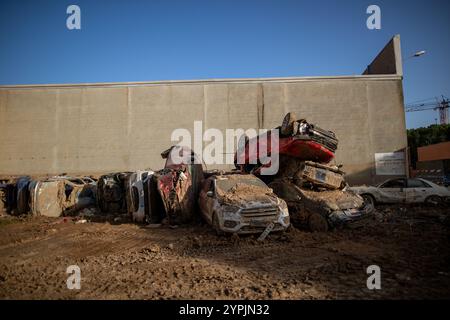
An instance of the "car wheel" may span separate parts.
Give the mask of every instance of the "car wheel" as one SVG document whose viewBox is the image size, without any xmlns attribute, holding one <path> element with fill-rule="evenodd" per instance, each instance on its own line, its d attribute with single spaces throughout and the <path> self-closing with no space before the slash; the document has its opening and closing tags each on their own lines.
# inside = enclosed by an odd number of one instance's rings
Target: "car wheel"
<svg viewBox="0 0 450 320">
<path fill-rule="evenodd" d="M 375 207 L 375 200 L 373 196 L 369 194 L 365 194 L 361 195 L 362 199 L 363 197 L 364 203 L 366 206 L 369 205 L 373 207 Z"/>
<path fill-rule="evenodd" d="M 296 120 L 296 117 L 294 113 L 293 112 L 289 112 L 284 118 L 281 127 L 281 134 L 284 135 L 291 135 L 293 131 L 293 124 Z"/>
<path fill-rule="evenodd" d="M 326 218 L 321 215 L 317 213 L 314 213 L 309 216 L 308 221 L 308 226 L 311 232 L 327 232 L 329 228 L 328 222 L 327 222 Z"/>
<path fill-rule="evenodd" d="M 425 199 L 425 204 L 432 206 L 439 206 L 437 205 L 441 204 L 442 200 L 439 196 L 433 195 L 434 196 L 430 196 Z"/>
<path fill-rule="evenodd" d="M 218 236 L 220 236 L 224 235 L 224 233 L 220 228 L 220 226 L 218 218 L 216 213 L 213 214 L 212 222 L 213 228 Z"/>
</svg>

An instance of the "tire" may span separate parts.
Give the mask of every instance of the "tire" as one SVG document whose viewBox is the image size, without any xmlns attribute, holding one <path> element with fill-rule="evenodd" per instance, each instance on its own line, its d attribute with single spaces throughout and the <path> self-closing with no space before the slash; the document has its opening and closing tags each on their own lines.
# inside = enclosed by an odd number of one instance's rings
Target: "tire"
<svg viewBox="0 0 450 320">
<path fill-rule="evenodd" d="M 327 221 L 326 218 L 321 215 L 317 213 L 312 213 L 308 218 L 308 226 L 310 231 L 315 232 L 326 232 L 329 230 L 329 226 Z"/>
<path fill-rule="evenodd" d="M 289 112 L 284 118 L 281 127 L 281 134 L 284 135 L 291 135 L 293 132 L 293 124 L 296 120 L 296 117 L 294 113 L 293 112 Z"/>
<path fill-rule="evenodd" d="M 362 194 L 361 196 L 364 200 L 365 205 L 372 205 L 370 206 L 375 207 L 375 200 L 373 196 L 369 194 Z"/>
<path fill-rule="evenodd" d="M 216 213 L 213 213 L 212 222 L 213 228 L 217 235 L 220 236 L 224 235 L 225 234 L 224 231 L 221 230 L 220 227 L 219 221 Z"/>
<path fill-rule="evenodd" d="M 433 195 L 428 197 L 425 200 L 425 204 L 431 206 L 439 206 L 442 202 L 442 198 L 436 195 Z"/>
</svg>

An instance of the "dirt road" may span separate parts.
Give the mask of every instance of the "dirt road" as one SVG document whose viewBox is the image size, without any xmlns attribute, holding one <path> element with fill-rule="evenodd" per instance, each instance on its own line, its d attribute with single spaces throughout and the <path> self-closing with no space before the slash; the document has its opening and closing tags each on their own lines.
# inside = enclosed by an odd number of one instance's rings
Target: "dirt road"
<svg viewBox="0 0 450 320">
<path fill-rule="evenodd" d="M 310 233 L 293 229 L 284 234 L 272 234 L 262 243 L 257 242 L 255 237 L 217 237 L 205 224 L 173 229 L 164 227 L 150 228 L 128 223 L 93 222 L 77 224 L 70 220 L 37 218 L 0 218 L 0 299 L 7 299 L 343 299 L 350 298 L 367 299 L 390 298 L 398 299 L 409 298 L 450 298 L 450 257 L 448 227 L 441 221 L 445 210 L 418 208 L 390 208 L 379 211 L 371 223 L 358 229 L 344 229 L 326 233 Z M 382 289 L 373 291 L 366 289 L 367 267 L 374 264 L 380 266 Z M 68 265 L 78 265 L 81 270 L 81 290 L 69 290 L 66 285 Z"/>
</svg>

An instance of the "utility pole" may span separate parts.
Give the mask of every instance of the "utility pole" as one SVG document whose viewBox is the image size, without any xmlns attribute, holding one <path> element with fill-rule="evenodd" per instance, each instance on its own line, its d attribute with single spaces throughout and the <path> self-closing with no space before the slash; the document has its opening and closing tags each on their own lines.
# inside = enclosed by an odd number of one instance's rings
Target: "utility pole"
<svg viewBox="0 0 450 320">
<path fill-rule="evenodd" d="M 440 124 L 448 124 L 448 116 L 449 100 L 444 98 L 444 96 L 442 96 L 442 100 L 436 108 L 439 112 L 440 120 Z"/>
<path fill-rule="evenodd" d="M 410 104 L 405 106 L 405 112 L 413 112 L 429 110 L 437 110 L 439 114 L 439 121 L 441 125 L 444 124 L 448 124 L 449 122 L 448 110 L 449 108 L 449 99 L 443 96 L 442 95 L 442 99 L 440 102 L 437 97 L 435 102 L 426 102 L 418 104 Z M 438 124 L 437 118 L 435 118 L 436 124 Z"/>
</svg>

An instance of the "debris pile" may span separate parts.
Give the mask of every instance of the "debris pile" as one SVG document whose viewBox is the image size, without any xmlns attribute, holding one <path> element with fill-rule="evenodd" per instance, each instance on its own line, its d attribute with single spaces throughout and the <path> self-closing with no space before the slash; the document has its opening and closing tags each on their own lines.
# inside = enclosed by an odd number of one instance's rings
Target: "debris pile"
<svg viewBox="0 0 450 320">
<path fill-rule="evenodd" d="M 5 182 L 0 185 L 2 206 L 8 214 L 19 215 L 30 213 L 33 215 L 38 215 L 52 217 L 58 217 L 64 215 L 70 215 L 80 210 L 96 204 L 96 182 L 92 179 L 88 177 L 74 177 L 62 175 L 53 177 L 35 178 L 25 176 L 11 179 Z"/>
<path fill-rule="evenodd" d="M 119 223 L 128 219 L 153 226 L 166 225 L 173 227 L 199 219 L 201 215 L 217 232 L 244 233 L 260 232 L 262 239 L 273 230 L 285 230 L 292 222 L 295 226 L 306 227 L 313 231 L 326 231 L 330 228 L 345 225 L 360 225 L 371 216 L 375 202 L 380 203 L 387 199 L 386 192 L 380 192 L 380 187 L 350 188 L 345 181 L 345 173 L 340 166 L 330 165 L 338 146 L 338 140 L 335 134 L 288 113 L 277 130 L 279 134 L 279 148 L 271 151 L 266 136 L 246 140 L 244 147 L 237 150 L 235 156 L 237 170 L 231 172 L 205 171 L 196 154 L 187 147 L 173 146 L 160 154 L 165 161 L 164 169 L 155 171 L 148 169 L 131 172 L 119 172 L 102 175 L 97 180 L 92 177 L 73 177 L 65 174 L 51 177 L 38 177 L 22 176 L 0 181 L 0 211 L 16 215 L 27 214 L 54 217 L 76 215 L 83 221 L 93 220 L 98 208 L 105 218 L 112 216 L 113 221 Z M 260 154 L 279 157 L 279 171 L 273 176 L 262 175 L 262 168 L 271 164 L 253 163 L 249 159 L 261 159 Z M 427 195 L 426 190 L 420 193 L 427 203 L 436 204 L 443 200 L 450 201 L 449 191 L 436 186 L 433 190 L 440 190 L 438 194 Z M 421 179 L 403 179 L 385 182 L 384 186 L 398 186 L 409 187 L 411 183 L 418 187 L 427 185 L 428 181 Z M 387 220 L 391 214 L 385 213 L 382 218 Z M 250 148 L 250 143 L 257 143 L 257 148 Z M 415 200 L 420 198 L 410 192 Z"/>
<path fill-rule="evenodd" d="M 241 171 L 255 174 L 267 182 L 277 195 L 286 201 L 289 207 L 292 222 L 296 225 L 305 226 L 314 231 L 326 231 L 331 227 L 359 220 L 367 216 L 374 209 L 365 205 L 362 197 L 347 189 L 347 185 L 344 178 L 344 173 L 338 166 L 327 165 L 333 158 L 338 145 L 338 141 L 334 133 L 309 123 L 304 119 L 297 120 L 296 116 L 292 113 L 287 113 L 280 127 L 274 129 L 280 132 L 279 147 L 278 153 L 279 161 L 279 169 L 277 174 L 273 176 L 266 176 L 260 175 L 263 164 L 251 166 L 247 163 L 237 166 Z M 247 142 L 246 147 L 236 153 L 236 159 L 259 159 L 259 155 L 252 154 Z M 261 146 L 253 149 L 260 153 Z M 249 153 L 244 156 L 243 151 Z"/>
</svg>

